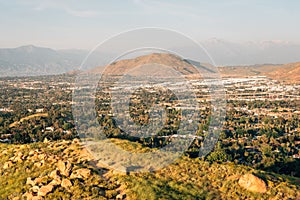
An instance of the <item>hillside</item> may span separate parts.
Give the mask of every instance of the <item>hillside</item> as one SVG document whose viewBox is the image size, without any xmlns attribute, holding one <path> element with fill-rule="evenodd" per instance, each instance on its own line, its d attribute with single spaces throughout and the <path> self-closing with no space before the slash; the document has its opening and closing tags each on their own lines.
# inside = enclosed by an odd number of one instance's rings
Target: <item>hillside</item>
<svg viewBox="0 0 300 200">
<path fill-rule="evenodd" d="M 131 70 L 138 66 L 147 64 L 156 63 L 172 67 L 177 71 L 186 76 L 190 76 L 193 74 L 199 74 L 199 73 L 192 64 L 196 65 L 200 69 L 201 73 L 214 74 L 213 68 L 211 68 L 209 64 L 196 62 L 195 61 L 182 59 L 174 55 L 168 54 L 156 53 L 137 57 L 133 59 L 128 59 L 117 61 L 105 67 L 101 66 L 93 69 L 88 72 L 95 73 L 102 73 L 108 75 L 121 75 L 127 73 Z M 272 79 L 286 82 L 291 83 L 300 82 L 300 63 L 289 63 L 291 64 L 277 65 L 269 64 L 261 65 L 239 66 L 218 67 L 220 73 L 223 78 L 234 78 L 254 76 L 266 76 Z M 168 75 L 168 72 L 163 73 Z"/>
<path fill-rule="evenodd" d="M 238 77 L 259 76 L 266 76 L 272 79 L 285 82 L 290 83 L 300 82 L 300 63 L 298 62 L 296 63 L 292 63 L 281 65 L 275 65 L 269 64 L 261 65 L 241 66 L 219 67 L 220 72 L 223 78 L 231 77 Z"/>
<path fill-rule="evenodd" d="M 0 180 L 0 199 L 117 199 L 211 199 L 294 199 L 300 198 L 299 187 L 300 180 L 292 177 L 259 171 L 250 168 L 229 163 L 221 164 L 216 163 L 210 164 L 199 159 L 192 159 L 184 156 L 169 166 L 154 173 L 120 174 L 105 168 L 95 168 L 96 163 L 80 144 L 78 140 L 76 139 L 72 141 L 65 141 L 37 143 L 22 145 L 16 145 L 0 144 L 0 171 L 1 175 Z M 267 185 L 265 191 L 260 188 L 260 192 L 251 192 L 240 186 L 241 182 L 241 177 L 246 174 L 252 174 L 263 179 L 262 183 Z M 132 150 L 141 151 L 142 147 L 139 144 L 117 139 L 112 139 L 115 144 L 119 145 L 126 150 Z"/>
<path fill-rule="evenodd" d="M 295 82 L 300 82 L 300 62 L 296 62 L 298 63 L 292 63 L 283 65 L 282 67 L 278 69 L 271 72 L 267 73 L 267 77 L 268 76 L 274 79 L 278 80 L 282 80 L 288 82 L 294 83 Z"/>
<path fill-rule="evenodd" d="M 176 56 L 171 54 L 153 53 L 154 54 L 145 55 L 137 57 L 133 59 L 126 59 L 117 61 L 107 66 L 105 66 L 105 72 L 103 66 L 98 67 L 91 70 L 92 73 L 102 73 L 106 75 L 114 75 L 116 76 L 128 73 L 131 70 L 139 66 L 147 64 L 153 64 L 151 63 L 165 65 L 172 68 L 177 71 L 184 75 L 198 74 L 199 72 L 188 62 Z M 167 71 L 164 73 L 168 73 Z"/>
</svg>

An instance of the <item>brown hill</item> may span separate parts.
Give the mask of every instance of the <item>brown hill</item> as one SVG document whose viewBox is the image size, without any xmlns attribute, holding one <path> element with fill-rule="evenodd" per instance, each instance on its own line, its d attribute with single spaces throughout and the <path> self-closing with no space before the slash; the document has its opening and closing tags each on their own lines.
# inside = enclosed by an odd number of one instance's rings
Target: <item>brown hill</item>
<svg viewBox="0 0 300 200">
<path fill-rule="evenodd" d="M 300 62 L 296 63 L 292 63 L 280 65 L 276 65 L 268 64 L 262 65 L 240 66 L 219 67 L 219 70 L 222 76 L 227 78 L 230 77 L 238 77 L 259 76 L 266 76 L 272 79 L 289 83 L 293 83 L 300 82 Z"/>
<path fill-rule="evenodd" d="M 160 64 L 173 67 L 174 69 L 179 71 L 185 75 L 187 75 L 193 73 L 197 73 L 192 65 L 188 63 L 176 56 L 171 54 L 163 54 L 155 53 L 153 54 L 146 55 L 144 56 L 140 56 L 133 59 L 128 59 L 117 61 L 105 67 L 105 71 L 103 71 L 104 67 L 98 67 L 92 70 L 92 72 L 103 72 L 103 73 L 109 75 L 122 75 L 135 68 L 136 67 L 147 64 L 153 63 Z"/>
<path fill-rule="evenodd" d="M 277 70 L 281 68 L 283 66 L 279 65 L 251 65 L 249 66 L 233 66 L 223 67 L 219 67 L 219 70 L 222 75 L 222 77 L 239 77 L 258 76 L 264 76 L 269 73 Z"/>
<path fill-rule="evenodd" d="M 175 55 L 163 53 L 154 53 L 147 55 L 141 56 L 131 59 L 120 60 L 113 63 L 106 67 L 102 66 L 93 69 L 88 72 L 93 73 L 102 73 L 106 75 L 112 75 L 116 76 L 126 74 L 131 70 L 139 66 L 153 63 L 165 65 L 171 67 L 182 74 L 186 76 L 196 75 L 195 74 L 199 75 L 199 71 L 197 71 L 193 65 L 195 65 L 200 69 L 201 73 L 206 73 L 211 74 L 215 73 L 211 65 L 197 62 L 181 58 Z M 220 67 L 218 68 L 220 73 L 223 78 L 234 77 L 264 76 L 277 80 L 282 81 L 289 83 L 293 83 L 300 82 L 300 62 L 296 63 L 278 65 L 270 64 L 259 65 L 241 66 L 232 66 Z M 165 75 L 168 75 L 167 71 L 164 71 Z"/>
<path fill-rule="evenodd" d="M 158 64 L 167 66 L 172 68 L 176 71 L 181 73 L 182 75 L 190 77 L 199 77 L 199 72 L 200 71 L 201 74 L 206 73 L 207 75 L 216 74 L 213 67 L 209 64 L 205 63 L 201 63 L 187 59 L 182 59 L 176 55 L 163 53 L 154 53 L 148 55 L 140 56 L 133 59 L 126 59 L 117 61 L 105 67 L 101 66 L 95 68 L 89 71 L 91 73 L 101 73 L 107 75 L 111 75 L 116 76 L 125 74 L 139 66 L 150 64 Z M 162 71 L 160 68 L 159 72 L 161 73 L 163 72 L 167 77 L 168 75 L 167 69 L 163 69 L 166 71 Z M 194 67 L 196 66 L 199 70 L 199 71 Z M 151 69 L 148 70 L 151 71 Z"/>
<path fill-rule="evenodd" d="M 278 80 L 280 80 L 291 83 L 299 83 L 300 81 L 300 62 L 296 62 L 298 63 L 292 63 L 284 65 L 282 65 L 282 67 L 278 69 L 268 73 L 267 74 L 268 77 Z"/>
</svg>

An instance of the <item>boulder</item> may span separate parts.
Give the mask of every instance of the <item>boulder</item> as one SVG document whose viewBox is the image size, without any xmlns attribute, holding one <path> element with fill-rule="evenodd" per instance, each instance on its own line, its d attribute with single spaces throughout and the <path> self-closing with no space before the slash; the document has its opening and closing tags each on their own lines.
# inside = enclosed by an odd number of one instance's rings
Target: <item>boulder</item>
<svg viewBox="0 0 300 200">
<path fill-rule="evenodd" d="M 35 184 L 38 185 L 42 183 L 43 182 L 43 178 L 41 177 L 37 177 L 34 181 Z"/>
<path fill-rule="evenodd" d="M 249 191 L 254 192 L 261 193 L 265 193 L 267 190 L 267 186 L 265 182 L 263 180 L 252 174 L 246 174 L 241 177 L 240 178 L 238 184 L 239 182 L 239 185 Z"/>
<path fill-rule="evenodd" d="M 27 192 L 22 195 L 22 196 L 26 198 L 24 199 L 30 200 L 34 199 L 32 198 L 34 197 L 32 192 Z"/>
<path fill-rule="evenodd" d="M 124 194 L 119 194 L 116 196 L 116 200 L 122 200 L 126 198 L 126 194 L 122 193 Z"/>
<path fill-rule="evenodd" d="M 34 200 L 44 200 L 42 198 L 38 196 L 35 196 L 31 199 Z"/>
<path fill-rule="evenodd" d="M 28 177 L 26 183 L 28 185 L 30 185 L 35 186 L 35 182 L 30 178 L 32 177 Z"/>
<path fill-rule="evenodd" d="M 7 169 L 13 166 L 13 163 L 10 161 L 6 162 L 5 162 L 3 166 L 3 169 Z"/>
<path fill-rule="evenodd" d="M 15 162 L 19 162 L 19 163 L 23 162 L 23 153 L 21 152 L 17 152 L 16 155 L 10 158 L 10 161 Z"/>
<path fill-rule="evenodd" d="M 38 193 L 39 189 L 39 187 L 37 186 L 33 186 L 31 189 L 32 192 L 37 193 Z"/>
<path fill-rule="evenodd" d="M 38 161 L 38 154 L 35 154 L 33 155 L 28 159 L 34 161 Z"/>
<path fill-rule="evenodd" d="M 72 186 L 72 185 L 71 181 L 67 179 L 63 179 L 61 183 L 61 186 L 65 188 L 68 188 Z"/>
<path fill-rule="evenodd" d="M 50 178 L 54 180 L 60 179 L 60 178 L 58 170 L 53 170 L 49 175 Z"/>
<path fill-rule="evenodd" d="M 43 143 L 49 143 L 49 141 L 45 136 Z"/>
<path fill-rule="evenodd" d="M 50 185 L 43 186 L 39 189 L 38 194 L 38 196 L 44 197 L 45 196 L 49 193 L 53 191 L 54 187 L 52 184 L 48 184 Z"/>
<path fill-rule="evenodd" d="M 68 177 L 69 176 L 71 171 L 72 165 L 69 161 L 65 162 L 64 162 L 61 160 L 59 160 L 57 164 L 57 167 L 60 172 L 60 174 Z"/>
<path fill-rule="evenodd" d="M 72 143 L 75 144 L 79 144 L 80 142 L 81 141 L 77 138 L 73 139 Z"/>
<path fill-rule="evenodd" d="M 43 165 L 42 162 L 37 162 L 33 164 L 35 165 L 34 166 L 37 168 L 41 167 Z"/>
<path fill-rule="evenodd" d="M 80 168 L 82 169 L 78 169 L 72 173 L 70 177 L 71 179 L 76 178 L 84 178 L 82 179 L 87 178 L 91 175 L 91 170 L 86 168 Z"/>
<path fill-rule="evenodd" d="M 53 185 L 54 186 L 60 185 L 61 183 L 61 179 L 56 179 L 52 180 L 49 184 Z"/>
<path fill-rule="evenodd" d="M 39 161 L 40 159 L 41 161 L 46 159 L 47 155 L 45 154 L 39 154 L 38 157 Z"/>
<path fill-rule="evenodd" d="M 16 160 L 16 162 L 21 163 L 23 162 L 23 159 L 19 157 L 17 157 Z"/>
<path fill-rule="evenodd" d="M 50 156 L 49 158 L 48 156 L 48 160 L 47 158 L 48 162 L 53 163 L 57 163 L 57 159 L 53 158 L 55 157 Z"/>
<path fill-rule="evenodd" d="M 27 155 L 31 156 L 35 154 L 35 152 L 36 151 L 32 150 L 28 152 L 30 153 Z"/>
</svg>

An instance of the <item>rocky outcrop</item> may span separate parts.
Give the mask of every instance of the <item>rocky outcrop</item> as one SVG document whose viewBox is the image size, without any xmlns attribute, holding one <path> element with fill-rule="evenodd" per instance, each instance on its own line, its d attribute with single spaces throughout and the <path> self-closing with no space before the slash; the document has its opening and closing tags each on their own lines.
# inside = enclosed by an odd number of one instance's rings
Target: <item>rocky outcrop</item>
<svg viewBox="0 0 300 200">
<path fill-rule="evenodd" d="M 33 180 L 31 177 L 28 177 L 26 183 L 27 185 L 31 185 L 30 191 L 23 194 L 25 195 L 22 195 L 28 199 L 39 199 L 37 198 L 48 196 L 46 195 L 52 192 L 53 192 L 56 187 L 62 187 L 68 190 L 73 186 L 72 181 L 71 183 L 70 179 L 88 179 L 91 175 L 91 170 L 86 168 L 78 168 L 73 170 L 73 168 L 72 164 L 68 161 L 65 162 L 61 160 L 59 160 L 57 164 L 57 169 L 56 169 L 52 171 L 47 175 L 43 177 L 38 177 Z"/>
<path fill-rule="evenodd" d="M 246 174 L 241 177 L 240 178 L 238 184 L 239 182 L 239 185 L 249 191 L 254 192 L 261 193 L 265 193 L 267 190 L 267 186 L 265 182 L 263 180 L 252 174 Z"/>
<path fill-rule="evenodd" d="M 24 169 L 26 173 L 21 172 L 28 177 L 24 177 L 22 193 L 18 194 L 10 199 L 16 199 L 39 200 L 51 198 L 61 192 L 65 193 L 68 197 L 76 193 L 75 199 L 83 199 L 80 197 L 85 197 L 91 195 L 97 195 L 111 199 L 115 199 L 118 193 L 114 190 L 120 186 L 117 184 L 113 184 L 113 187 L 109 186 L 108 192 L 106 194 L 106 189 L 108 184 L 103 177 L 99 176 L 94 169 L 94 166 L 88 164 L 94 158 L 83 147 L 78 139 L 73 140 L 75 141 L 68 141 L 64 140 L 59 142 L 49 142 L 45 145 L 44 143 L 38 143 L 33 147 L 27 144 L 4 150 L 0 152 L 0 156 L 6 158 L 0 167 L 0 173 L 4 176 L 10 173 L 18 172 L 22 166 L 26 166 Z M 78 190 L 82 191 L 82 194 L 77 192 Z M 35 173 L 42 171 L 44 173 Z M 106 173 L 107 169 L 104 170 Z"/>
</svg>

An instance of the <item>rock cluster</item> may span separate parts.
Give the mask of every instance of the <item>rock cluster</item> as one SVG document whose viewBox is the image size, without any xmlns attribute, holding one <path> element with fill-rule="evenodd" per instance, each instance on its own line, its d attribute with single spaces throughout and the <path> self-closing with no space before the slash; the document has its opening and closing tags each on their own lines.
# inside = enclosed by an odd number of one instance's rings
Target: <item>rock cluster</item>
<svg viewBox="0 0 300 200">
<path fill-rule="evenodd" d="M 0 166 L 0 173 L 4 176 L 11 173 L 18 173 L 18 170 L 25 170 L 29 175 L 25 173 L 23 189 L 24 192 L 17 194 L 16 199 L 38 200 L 42 199 L 55 197 L 63 192 L 68 196 L 76 193 L 76 198 L 84 197 L 92 194 L 114 199 L 118 194 L 118 199 L 123 199 L 125 195 L 119 195 L 117 190 L 118 184 L 107 183 L 105 178 L 101 176 L 93 170 L 95 168 L 87 163 L 93 159 L 84 147 L 80 144 L 80 141 L 75 139 L 74 141 L 62 141 L 56 142 L 40 143 L 33 147 L 30 145 L 21 145 L 16 148 L 12 148 L 0 152 L 0 156 L 5 157 L 5 161 Z M 40 174 L 34 173 L 35 170 L 43 173 Z M 21 165 L 28 167 L 20 167 Z M 82 193 L 77 191 L 85 191 Z"/>
<path fill-rule="evenodd" d="M 74 166 L 68 161 L 65 162 L 61 160 L 60 159 L 57 163 L 57 168 L 49 173 L 47 176 L 43 177 L 39 177 L 33 180 L 32 180 L 31 176 L 27 178 L 26 184 L 32 186 L 29 192 L 26 192 L 23 196 L 27 198 L 29 200 L 40 199 L 50 193 L 57 187 L 62 187 L 68 190 L 69 188 L 73 186 L 72 181 L 72 179 L 78 179 L 76 178 L 84 179 L 88 179 L 91 174 L 91 170 L 86 168 L 84 168 L 74 169 Z M 47 184 L 43 184 L 43 180 L 49 180 Z"/>
<path fill-rule="evenodd" d="M 24 195 L 28 200 L 32 199 L 40 199 L 50 193 L 57 187 L 62 187 L 66 189 L 68 189 L 73 186 L 72 181 L 72 179 L 76 179 L 78 178 L 82 179 L 86 179 L 90 177 L 91 175 L 91 170 L 86 168 L 84 168 L 74 169 L 74 166 L 68 161 L 64 162 L 66 161 L 59 160 L 57 163 L 57 168 L 49 173 L 46 177 L 39 177 L 33 180 L 29 177 L 27 179 L 26 184 L 31 185 L 32 187 L 29 192 L 25 193 Z M 43 184 L 43 179 L 51 181 L 46 184 Z"/>
</svg>

